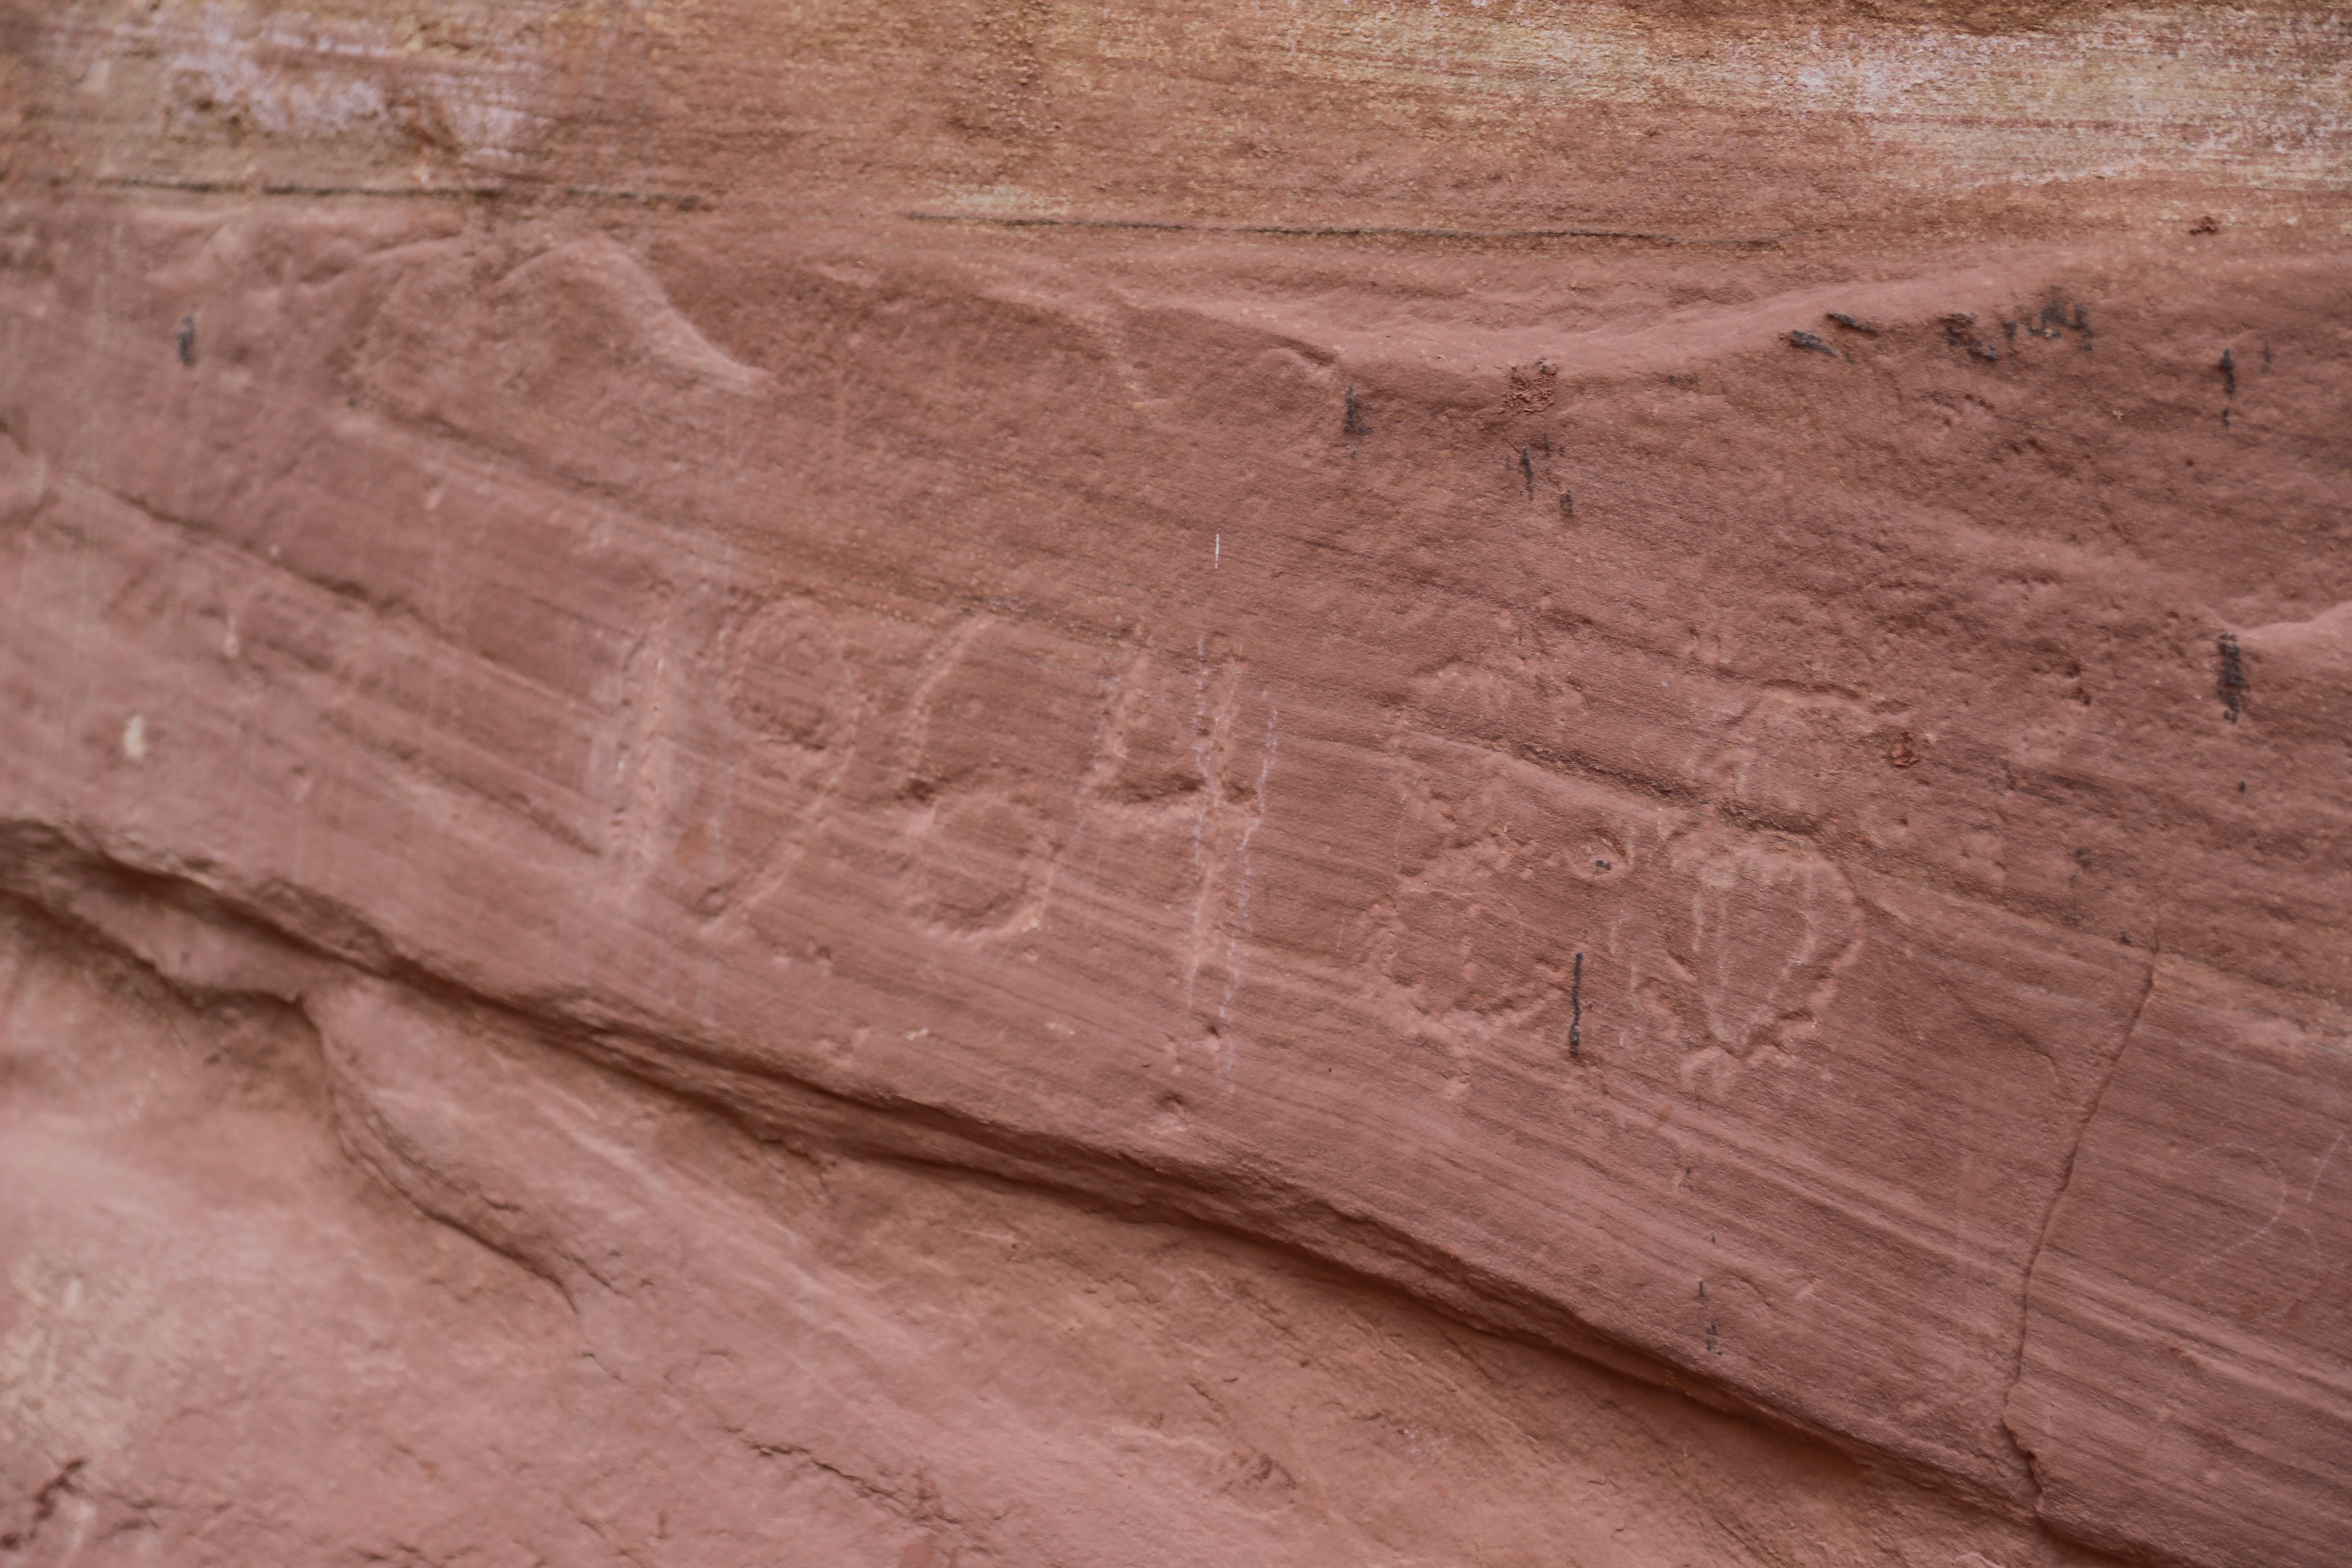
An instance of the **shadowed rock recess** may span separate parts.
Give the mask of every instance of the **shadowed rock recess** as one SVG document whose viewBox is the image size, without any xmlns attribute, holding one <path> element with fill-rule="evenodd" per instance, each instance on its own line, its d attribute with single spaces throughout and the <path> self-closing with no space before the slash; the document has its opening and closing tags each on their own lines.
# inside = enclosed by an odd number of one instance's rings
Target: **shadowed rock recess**
<svg viewBox="0 0 2352 1568">
<path fill-rule="evenodd" d="M 0 1564 L 1538 1568 L 2339 1568 L 2352 1515 L 2352 12 L 2308 3 L 1653 0 L 0 0 Z"/>
</svg>

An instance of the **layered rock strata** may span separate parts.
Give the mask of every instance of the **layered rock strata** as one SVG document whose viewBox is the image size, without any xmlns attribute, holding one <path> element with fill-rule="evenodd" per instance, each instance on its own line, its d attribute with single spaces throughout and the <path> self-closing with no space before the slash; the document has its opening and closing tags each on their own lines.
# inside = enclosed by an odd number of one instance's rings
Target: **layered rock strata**
<svg viewBox="0 0 2352 1568">
<path fill-rule="evenodd" d="M 16 905 L 8 1025 L 7 1551 L 50 1560 L 1082 1562 L 1772 1562 L 2329 1563 L 2352 1535 L 2347 749 L 2346 19 L 2326 8 L 881 5 L 395 6 L 0 7 L 9 111 L 0 293 L 0 839 Z"/>
</svg>

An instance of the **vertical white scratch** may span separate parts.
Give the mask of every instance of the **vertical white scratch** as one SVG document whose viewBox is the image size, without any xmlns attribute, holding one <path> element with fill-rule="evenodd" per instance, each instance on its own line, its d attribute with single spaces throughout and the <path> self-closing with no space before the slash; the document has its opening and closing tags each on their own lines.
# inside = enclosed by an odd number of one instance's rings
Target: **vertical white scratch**
<svg viewBox="0 0 2352 1568">
<path fill-rule="evenodd" d="M 1279 710 L 1270 707 L 1260 769 L 1255 781 L 1255 807 L 1235 847 L 1236 883 L 1233 924 L 1229 931 L 1225 958 L 1226 982 L 1218 1014 L 1221 1030 L 1230 1026 L 1230 1009 L 1243 979 L 1242 942 L 1253 927 L 1253 876 L 1249 853 L 1252 841 L 1267 814 L 1267 784 L 1278 745 L 1276 728 Z M 1231 1046 L 1227 1044 L 1220 1067 L 1230 1065 Z"/>
</svg>

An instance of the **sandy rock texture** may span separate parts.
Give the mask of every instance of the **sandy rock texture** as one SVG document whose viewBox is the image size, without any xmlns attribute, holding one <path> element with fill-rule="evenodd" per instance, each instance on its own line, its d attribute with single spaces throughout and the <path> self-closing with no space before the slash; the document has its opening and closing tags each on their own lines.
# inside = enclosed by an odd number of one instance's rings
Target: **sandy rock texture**
<svg viewBox="0 0 2352 1568">
<path fill-rule="evenodd" d="M 0 1563 L 1829 1564 L 2322 1568 L 2352 1539 L 2352 14 L 2316 5 L 1291 0 L 651 0 L 625 4 L 0 0 Z"/>
</svg>

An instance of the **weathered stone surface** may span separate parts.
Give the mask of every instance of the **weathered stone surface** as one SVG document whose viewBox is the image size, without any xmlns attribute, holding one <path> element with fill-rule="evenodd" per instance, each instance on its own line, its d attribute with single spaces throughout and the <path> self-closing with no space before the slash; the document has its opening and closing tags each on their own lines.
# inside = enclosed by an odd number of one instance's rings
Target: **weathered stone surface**
<svg viewBox="0 0 2352 1568">
<path fill-rule="evenodd" d="M 0 1108 L 11 1296 L 0 1324 L 0 1398 L 16 1562 L 193 1563 L 436 1562 L 612 1563 L 1288 1563 L 1833 1562 L 2076 1563 L 2095 1561 L 1834 1453 L 1556 1355 L 1472 1331 L 1301 1258 L 1196 1227 L 1089 1212 L 1029 1187 L 759 1142 L 730 1119 L 592 1068 L 479 1015 L 185 930 L 146 932 L 217 981 L 316 983 L 323 1037 L 291 1009 L 253 996 L 194 1008 L 145 973 L 10 910 L 5 963 L 7 1101 Z"/>
<path fill-rule="evenodd" d="M 2352 1268 L 2342 1165 L 2352 1102 L 2345 1013 L 2305 998 L 2282 1017 L 2278 999 L 2166 963 L 2088 1130 L 2033 1277 L 2023 1369 L 2009 1420 L 2040 1460 L 2043 1512 L 2096 1538 L 2158 1544 L 2182 1560 L 2240 1563 L 2327 1560 L 2352 1533 L 2339 1414 L 2347 1402 L 2346 1273 Z"/>
<path fill-rule="evenodd" d="M 1823 1518 L 1866 1504 L 1821 1444 L 1901 1470 L 1904 1506 L 1944 1519 L 1886 1551 L 2320 1563 L 2345 1532 L 2352 1390 L 2340 1285 L 2352 1177 L 2340 1176 L 2352 944 L 2342 794 L 2352 552 L 2346 550 L 2345 20 L 2305 7 L 216 7 L 5 10 L 9 150 L 0 279 L 0 812 L 16 889 L 202 997 L 264 994 L 273 1027 L 320 1040 L 338 1146 L 415 1207 L 551 1281 L 624 1390 L 600 1414 L 518 1347 L 525 1436 L 702 1478 L 700 1447 L 750 1427 L 687 1394 L 707 1353 L 750 1389 L 824 1379 L 808 1409 L 844 1424 L 862 1399 L 902 1412 L 841 1448 L 752 1437 L 895 1501 L 816 1555 L 881 1552 L 928 1425 L 974 1464 L 1013 1427 L 988 1425 L 982 1362 L 1018 1367 L 1054 1342 L 878 1351 L 962 1289 L 1021 1294 L 992 1254 L 791 1261 L 774 1145 L 858 1173 L 870 1207 L 1000 1203 L 1086 1231 L 1069 1277 L 1176 1247 L 1229 1281 L 1276 1268 L 1255 1241 L 1348 1270 L 1313 1312 L 1416 1313 L 1378 1286 L 1717 1407 L 1656 1396 L 1729 1467 L 1777 1442 Z M 985 1505 L 1066 1520 L 1067 1534 L 989 1536 L 966 1511 L 930 1552 L 1127 1561 L 1303 1552 L 1375 1503 L 1320 1494 L 1215 1544 L 1188 1471 L 1115 1530 L 1112 1417 L 1056 1373 L 1006 1393 L 996 1415 L 1086 1456 Z M 1536 1507 L 1480 1558 L 1469 1516 L 1311 1550 L 1394 1557 L 1603 1560 Z M 21 1170 L 110 1153 L 86 1110 L 16 1113 L 9 1158 Z M 784 1279 L 868 1297 L 763 1340 L 752 1303 Z M 1150 1305 L 1119 1321 L 1139 1337 L 1117 1378 L 1171 1376 L 1192 1330 Z M 1379 1468 L 1303 1436 L 1297 1461 L 1382 1497 Z M 58 1401 L 121 1398 L 95 1352 L 53 1376 Z M 289 1209 L 289 1237 L 359 1224 L 372 1197 Z M 53 1057 L 77 1015 L 26 1003 L 20 1026 Z M 9 1473 L 40 1495 L 79 1414 Z M 467 1380 L 404 1327 L 404 1376 Z M 330 1160 L 319 1110 L 272 1171 Z"/>
</svg>

